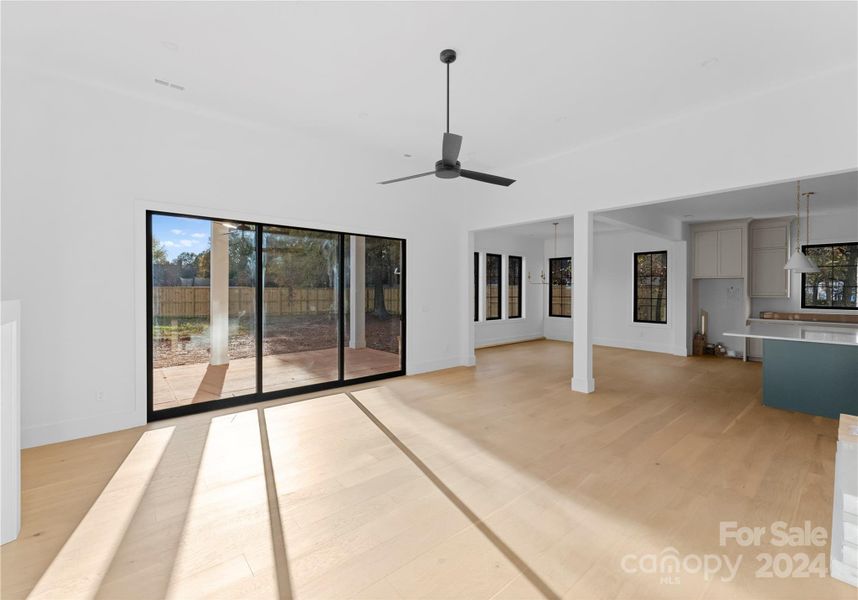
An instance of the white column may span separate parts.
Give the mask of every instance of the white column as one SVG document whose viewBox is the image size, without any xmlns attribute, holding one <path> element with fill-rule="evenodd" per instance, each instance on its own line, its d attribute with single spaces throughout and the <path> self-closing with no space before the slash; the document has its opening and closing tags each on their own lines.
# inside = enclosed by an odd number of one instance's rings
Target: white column
<svg viewBox="0 0 858 600">
<path fill-rule="evenodd" d="M 4 544 L 17 538 L 20 532 L 21 518 L 21 467 L 20 463 L 21 449 L 20 424 L 21 418 L 21 304 L 19 300 L 2 301 L 0 337 L 0 451 L 0 515 L 0 544 Z"/>
<path fill-rule="evenodd" d="M 366 348 L 365 331 L 366 308 L 365 237 L 361 236 L 350 235 L 349 264 L 350 271 L 349 304 L 350 308 L 349 321 L 350 331 L 349 348 Z"/>
<path fill-rule="evenodd" d="M 228 249 L 230 229 L 221 223 L 213 221 L 211 225 L 210 278 L 210 365 L 223 365 L 229 363 L 228 348 L 229 316 L 229 260 Z"/>
<path fill-rule="evenodd" d="M 573 258 L 573 374 L 571 384 L 572 390 L 589 394 L 595 390 L 592 363 L 592 348 L 590 283 L 592 279 L 593 263 L 593 239 L 594 221 L 592 212 L 581 212 L 574 215 Z"/>
</svg>

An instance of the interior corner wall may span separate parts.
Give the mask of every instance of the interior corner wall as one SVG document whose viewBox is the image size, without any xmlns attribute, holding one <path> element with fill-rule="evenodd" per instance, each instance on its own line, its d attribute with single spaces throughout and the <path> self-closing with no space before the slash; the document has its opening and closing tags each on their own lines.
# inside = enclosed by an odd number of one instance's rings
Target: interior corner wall
<svg viewBox="0 0 858 600">
<path fill-rule="evenodd" d="M 565 317 L 553 317 L 549 315 L 549 293 L 546 284 L 544 296 L 544 316 L 543 330 L 545 339 L 573 342 L 573 319 Z M 555 258 L 572 257 L 573 241 L 573 235 L 569 235 L 558 235 L 555 249 L 555 240 L 553 236 L 544 240 L 543 246 L 545 257 L 543 267 L 547 282 L 549 277 L 549 258 Z M 575 275 L 573 269 L 573 276 L 572 313 L 575 309 L 574 297 Z"/>
<path fill-rule="evenodd" d="M 325 139 L 290 130 L 255 127 L 216 115 L 202 114 L 191 106 L 161 103 L 92 84 L 4 65 L 2 72 L 2 299 L 21 299 L 26 326 L 22 331 L 22 443 L 25 448 L 144 424 L 146 417 L 145 362 L 145 208 L 153 208 L 211 216 L 405 238 L 407 242 L 407 372 L 413 373 L 467 364 L 465 317 L 463 262 L 468 240 L 456 204 L 435 185 L 377 186 L 361 156 L 366 153 L 340 140 Z"/>
<path fill-rule="evenodd" d="M 593 304 L 593 344 L 643 350 L 686 356 L 686 298 L 687 274 L 686 243 L 682 241 L 672 241 L 632 230 L 617 230 L 596 233 L 594 240 L 594 261 L 593 298 L 598 299 Z M 663 251 L 668 252 L 668 324 L 635 323 L 633 318 L 634 308 L 634 252 Z"/>
<path fill-rule="evenodd" d="M 523 275 L 523 314 L 522 318 L 474 322 L 474 343 L 476 348 L 543 338 L 544 286 L 528 282 L 528 272 L 532 281 L 538 281 L 541 267 L 543 263 L 543 247 L 542 240 L 538 238 L 516 236 L 503 231 L 480 231 L 474 233 L 474 251 L 480 252 L 482 261 L 485 253 L 502 254 L 505 260 L 508 255 L 520 256 L 524 258 Z M 506 264 L 502 272 L 507 273 Z"/>
</svg>

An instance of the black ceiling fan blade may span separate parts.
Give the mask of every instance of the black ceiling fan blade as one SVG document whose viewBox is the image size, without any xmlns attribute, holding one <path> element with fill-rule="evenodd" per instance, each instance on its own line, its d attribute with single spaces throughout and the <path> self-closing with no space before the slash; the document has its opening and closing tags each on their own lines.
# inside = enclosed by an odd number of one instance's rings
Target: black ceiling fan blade
<svg viewBox="0 0 858 600">
<path fill-rule="evenodd" d="M 462 136 L 456 134 L 444 133 L 442 148 L 442 161 L 448 165 L 455 165 L 458 159 L 461 147 L 462 140 Z"/>
<path fill-rule="evenodd" d="M 408 176 L 395 179 L 378 182 L 378 184 L 388 184 L 408 180 L 423 177 L 429 175 L 435 174 L 435 170 L 429 172 Z"/>
<path fill-rule="evenodd" d="M 515 182 L 516 180 L 493 175 L 462 169 L 460 171 L 460 176 L 466 178 L 497 185 L 508 186 Z"/>
</svg>

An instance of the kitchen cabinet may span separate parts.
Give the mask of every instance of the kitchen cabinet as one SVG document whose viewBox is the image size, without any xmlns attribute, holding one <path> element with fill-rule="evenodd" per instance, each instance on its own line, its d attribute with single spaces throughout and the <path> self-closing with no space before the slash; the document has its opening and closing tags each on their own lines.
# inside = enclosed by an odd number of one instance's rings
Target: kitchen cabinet
<svg viewBox="0 0 858 600">
<path fill-rule="evenodd" d="M 736 222 L 711 223 L 694 226 L 692 230 L 693 271 L 692 278 L 743 278 L 745 274 L 746 253 L 745 244 L 745 224 Z"/>
<path fill-rule="evenodd" d="M 789 258 L 789 240 L 790 218 L 755 220 L 750 225 L 751 248 L 750 253 L 750 297 L 789 297 L 790 281 L 790 271 L 783 268 Z"/>
</svg>

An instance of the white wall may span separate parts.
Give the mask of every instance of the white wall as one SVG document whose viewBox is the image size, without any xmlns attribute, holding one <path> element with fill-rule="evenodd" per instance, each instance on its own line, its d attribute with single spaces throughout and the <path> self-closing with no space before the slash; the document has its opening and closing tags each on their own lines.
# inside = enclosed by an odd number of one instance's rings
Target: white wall
<svg viewBox="0 0 858 600">
<path fill-rule="evenodd" d="M 506 277 L 507 255 L 522 256 L 524 260 L 523 271 L 523 318 L 486 321 L 482 320 L 474 324 L 475 330 L 475 344 L 477 348 L 485 346 L 542 338 L 543 334 L 543 286 L 527 284 L 527 272 L 531 272 L 533 277 L 538 277 L 538 273 L 543 261 L 543 242 L 537 238 L 517 236 L 501 231 L 484 231 L 475 233 L 475 252 L 499 254 L 503 256 L 504 281 Z M 506 289 L 504 285 L 502 307 L 506 309 Z M 481 263 L 485 255 L 481 254 Z"/>
<path fill-rule="evenodd" d="M 744 279 L 738 279 L 701 279 L 693 280 L 691 284 L 697 287 L 697 303 L 700 309 L 706 310 L 709 316 L 707 328 L 707 343 L 716 344 L 720 342 L 727 348 L 742 354 L 745 352 L 745 339 L 722 335 L 726 331 L 735 331 L 741 329 L 746 325 Z"/>
<path fill-rule="evenodd" d="M 594 241 L 593 313 L 592 324 L 594 344 L 686 355 L 686 244 L 630 230 L 618 230 L 596 233 Z M 633 322 L 634 276 L 634 253 L 666 250 L 668 254 L 668 323 L 664 325 L 637 323 Z"/>
<path fill-rule="evenodd" d="M 540 286 L 545 288 L 544 297 L 544 336 L 548 339 L 572 342 L 573 335 L 573 318 L 550 317 L 548 303 L 549 299 L 548 286 Z M 549 277 L 549 258 L 572 257 L 573 235 L 557 235 L 556 251 L 555 247 L 555 241 L 553 236 L 544 240 L 544 258 L 543 268 L 547 282 Z M 573 291 L 572 308 L 573 314 L 575 309 L 574 301 L 575 277 L 573 269 Z M 539 271 L 533 273 L 533 278 L 538 281 Z"/>
<path fill-rule="evenodd" d="M 178 106 L 165 106 L 105 89 L 3 65 L 2 78 L 2 298 L 21 300 L 29 322 L 22 343 L 22 443 L 26 447 L 144 424 L 145 420 L 145 265 L 144 210 L 150 208 L 407 238 L 407 368 L 410 373 L 465 364 L 466 330 L 453 324 L 465 322 L 467 309 L 457 284 L 467 268 L 467 237 L 445 195 L 428 195 L 444 185 L 391 189 L 376 185 L 362 168 L 360 149 L 341 145 L 339 140 L 312 139 L 292 131 L 255 129 L 214 115 L 201 115 Z"/>
<path fill-rule="evenodd" d="M 810 244 L 823 243 L 850 242 L 858 242 L 858 198 L 855 198 L 856 205 L 853 210 L 823 214 L 811 214 Z M 855 311 L 834 310 L 813 308 L 801 309 L 801 274 L 793 274 L 790 281 L 790 298 L 751 298 L 751 316 L 757 318 L 761 311 L 796 312 L 824 312 L 828 314 L 855 314 Z M 805 220 L 802 216 L 802 244 L 806 244 Z M 795 223 L 792 224 L 791 240 L 795 235 Z"/>
</svg>

